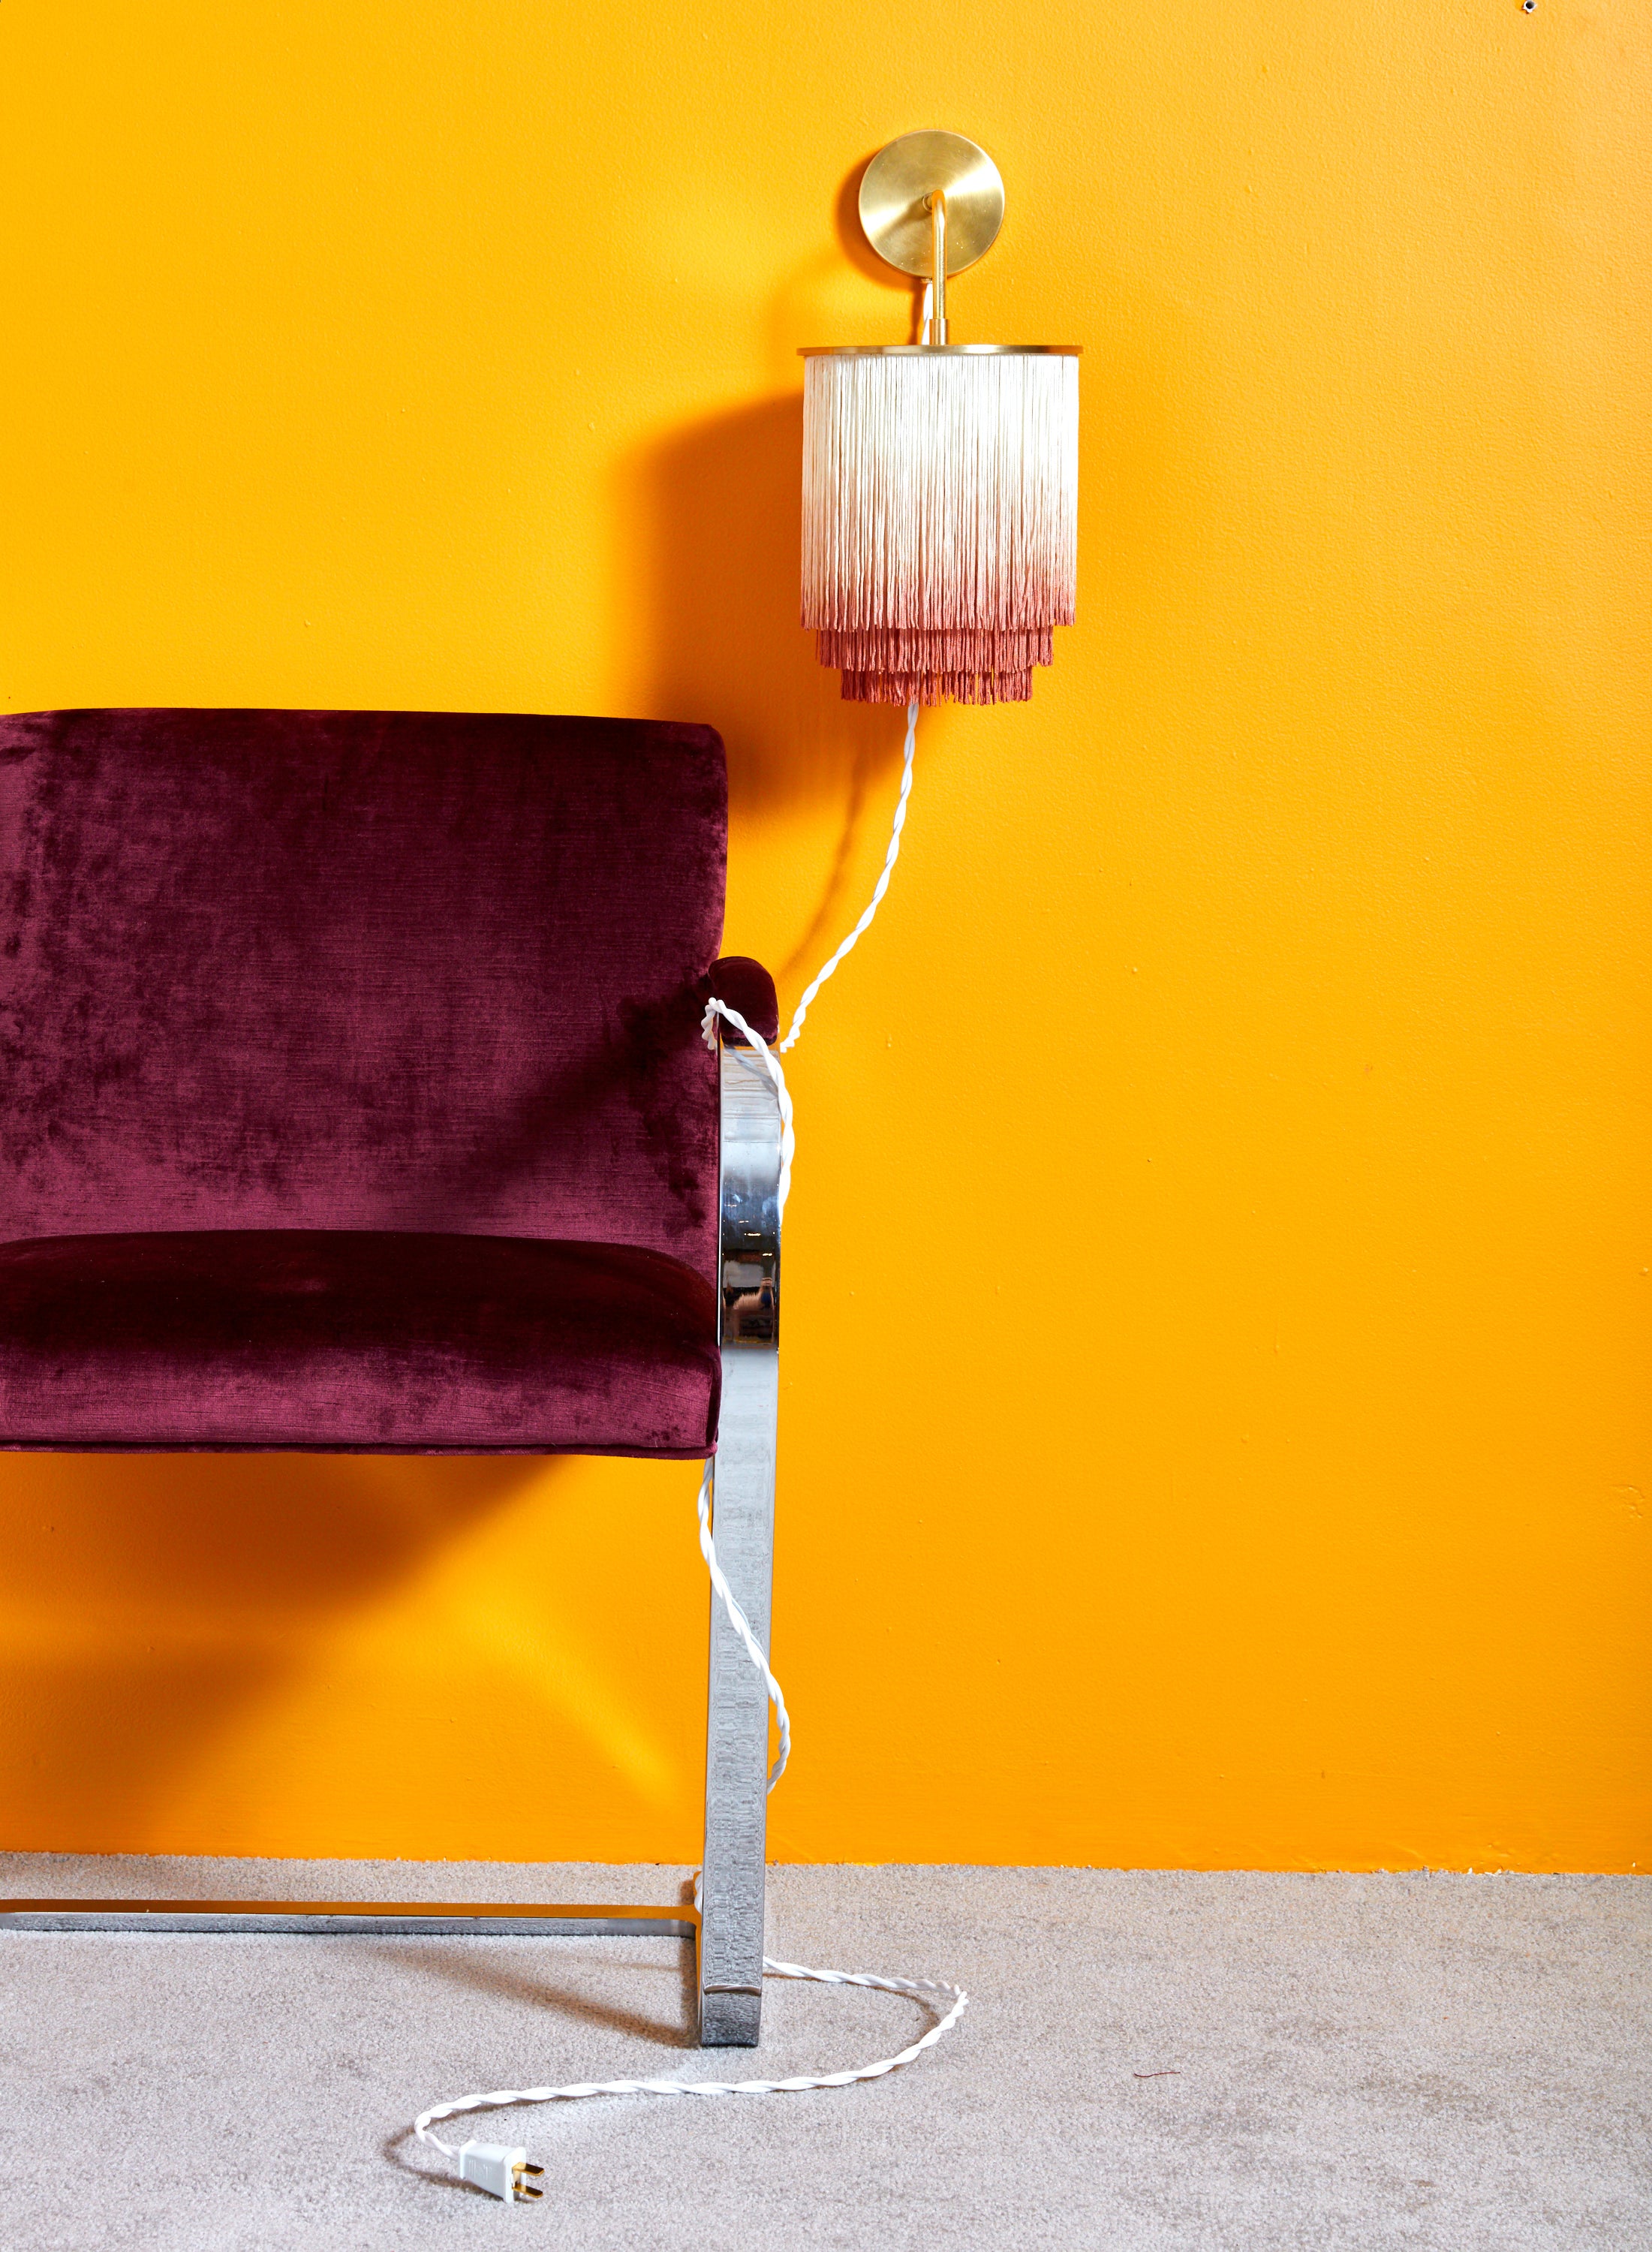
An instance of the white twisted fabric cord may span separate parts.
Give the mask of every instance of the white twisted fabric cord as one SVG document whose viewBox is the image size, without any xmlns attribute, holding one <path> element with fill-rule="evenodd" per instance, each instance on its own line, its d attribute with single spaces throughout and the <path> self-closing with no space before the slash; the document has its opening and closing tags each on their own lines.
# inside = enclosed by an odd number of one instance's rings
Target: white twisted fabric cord
<svg viewBox="0 0 1652 2252">
<path fill-rule="evenodd" d="M 575 2083 L 524 2090 L 500 2090 L 475 2095 L 424 2112 L 416 2125 L 421 2137 L 452 2156 L 452 2148 L 427 2130 L 432 2123 L 479 2109 L 608 2096 L 653 2095 L 711 2096 L 800 2092 L 846 2086 L 880 2077 L 913 2061 L 955 2025 L 969 1998 L 958 1987 L 945 1982 L 888 1977 L 817 1969 L 764 1959 L 766 1976 L 872 1989 L 933 2004 L 943 1997 L 952 1997 L 951 2006 L 915 2041 L 897 2054 L 866 2066 L 834 2074 L 732 2082 L 690 2082 L 663 2078 Z"/>
<path fill-rule="evenodd" d="M 788 1053 L 797 1043 L 810 1004 L 871 923 L 886 893 L 898 857 L 913 780 L 918 704 L 914 701 L 907 705 L 902 775 L 885 860 L 870 901 L 858 921 L 802 993 L 787 1034 L 777 1045 L 780 1053 Z"/>
<path fill-rule="evenodd" d="M 869 1974 L 844 1973 L 764 1959 L 766 1976 L 869 1988 L 934 2005 L 941 1997 L 953 1997 L 950 2007 L 915 2041 L 898 2054 L 869 2065 L 833 2074 L 732 2082 L 628 2079 L 481 2093 L 426 2110 L 415 2123 L 419 2136 L 450 2157 L 455 2149 L 428 2131 L 434 2123 L 481 2109 L 613 2096 L 643 2095 L 712 2096 L 802 2092 L 846 2086 L 881 2077 L 913 2061 L 955 2025 L 969 1998 L 961 1990 L 946 1982 L 881 1977 Z"/>
<path fill-rule="evenodd" d="M 708 1458 L 697 1498 L 700 1548 L 712 1586 L 756 1670 L 763 1679 L 774 1714 L 779 1739 L 777 1755 L 767 1775 L 767 1791 L 771 1794 L 788 1765 L 791 1745 L 790 1720 L 782 1691 L 716 1557 L 709 1510 L 713 1489 L 714 1458 Z"/>
<path fill-rule="evenodd" d="M 478 2093 L 426 2110 L 414 2123 L 416 2136 L 451 2158 L 458 2150 L 430 2131 L 436 2122 L 478 2110 L 607 2096 L 642 2095 L 711 2096 L 804 2092 L 873 2081 L 912 2062 L 955 2026 L 968 2004 L 968 1993 L 949 1982 L 885 1977 L 809 1967 L 765 1957 L 764 1976 L 873 1990 L 920 2001 L 932 2008 L 948 2005 L 915 2041 L 893 2055 L 836 2073 L 725 2082 L 668 2078 L 626 2079 Z M 701 1547 L 715 1590 L 767 1690 L 780 1732 L 780 1750 L 767 1779 L 772 1791 L 790 1757 L 790 1727 L 782 1692 L 718 1562 L 709 1522 L 714 1463 L 708 1462 L 698 1498 Z"/>
<path fill-rule="evenodd" d="M 912 2062 L 955 2026 L 968 2004 L 967 1992 L 948 1982 L 821 1969 L 764 1957 L 765 1977 L 863 1988 L 913 1999 L 942 2012 L 914 2042 L 892 2056 L 836 2073 L 725 2082 L 654 2077 L 480 2092 L 425 2110 L 413 2123 L 417 2137 L 453 2158 L 461 2153 L 431 2130 L 437 2122 L 481 2110 L 632 2095 L 698 2096 L 754 2096 L 841 2088 L 879 2078 Z M 908 706 L 903 775 L 886 859 L 870 904 L 857 924 L 802 997 L 787 1038 L 772 1047 L 732 1007 L 715 997 L 708 1003 L 701 1030 L 709 1047 L 717 1048 L 715 1020 L 720 1018 L 749 1043 L 775 1087 L 783 1129 L 777 1199 L 782 1214 L 789 1190 L 795 1142 L 791 1100 L 778 1054 L 796 1044 L 809 1004 L 871 924 L 887 888 L 898 852 L 911 787 L 917 705 Z M 767 1691 L 776 1720 L 779 1745 L 767 1783 L 771 1792 L 788 1767 L 792 1728 L 782 1690 L 716 1558 L 711 1516 L 715 1462 L 707 1461 L 697 1498 L 700 1547 L 713 1588 Z"/>
<path fill-rule="evenodd" d="M 782 1128 L 777 1197 L 778 1215 L 782 1217 L 789 1192 L 795 1143 L 793 1102 L 777 1053 L 738 1011 L 715 997 L 707 1001 L 701 1028 L 705 1045 L 714 1052 L 718 1044 L 713 1021 L 720 1017 L 747 1040 L 759 1057 L 775 1088 Z"/>
</svg>

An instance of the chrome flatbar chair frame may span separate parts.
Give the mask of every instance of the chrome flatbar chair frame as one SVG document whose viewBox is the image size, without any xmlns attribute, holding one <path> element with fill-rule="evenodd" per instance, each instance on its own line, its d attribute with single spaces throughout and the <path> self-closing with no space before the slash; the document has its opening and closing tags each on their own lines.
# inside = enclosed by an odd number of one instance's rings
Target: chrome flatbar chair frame
<svg viewBox="0 0 1652 2252">
<path fill-rule="evenodd" d="M 130 1899 L 0 1899 L 0 1929 L 42 1932 L 135 1932 L 158 1935 L 422 1936 L 659 1936 L 696 1942 L 700 2042 L 705 2047 L 755 2047 L 760 2033 L 764 1931 L 768 1708 L 766 1688 L 714 1594 L 711 1602 L 705 1832 L 699 1903 L 662 1906 L 562 1903 L 411 1903 Z M 722 1377 L 714 1527 L 718 1560 L 761 1647 L 769 1647 L 778 1387 L 781 1120 L 774 1087 L 751 1049 L 719 1044 L 721 1157 L 719 1274 Z"/>
</svg>

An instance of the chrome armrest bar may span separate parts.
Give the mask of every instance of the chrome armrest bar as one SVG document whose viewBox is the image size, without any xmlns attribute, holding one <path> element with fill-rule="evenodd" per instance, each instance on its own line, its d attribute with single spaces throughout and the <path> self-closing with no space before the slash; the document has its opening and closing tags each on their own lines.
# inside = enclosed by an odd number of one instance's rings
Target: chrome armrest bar
<svg viewBox="0 0 1652 2252">
<path fill-rule="evenodd" d="M 755 1053 L 747 1047 L 719 1046 L 721 1133 L 719 1241 L 720 1340 L 722 1346 L 777 1352 L 779 1341 L 781 1120 L 774 1087 Z"/>
</svg>

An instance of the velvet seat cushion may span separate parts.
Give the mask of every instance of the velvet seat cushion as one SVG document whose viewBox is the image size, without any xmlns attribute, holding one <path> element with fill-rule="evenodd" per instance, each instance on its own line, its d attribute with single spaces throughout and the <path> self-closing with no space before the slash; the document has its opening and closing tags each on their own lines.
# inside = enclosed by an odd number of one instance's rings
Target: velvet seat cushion
<svg viewBox="0 0 1652 2252">
<path fill-rule="evenodd" d="M 656 1249 L 496 1235 L 293 1229 L 61 1235 L 0 1245 L 0 1448 L 87 1449 L 289 1449 L 356 1451 L 539 1451 L 705 1456 L 716 1437 L 719 1378 L 715 1288 L 703 1275 Z"/>
</svg>

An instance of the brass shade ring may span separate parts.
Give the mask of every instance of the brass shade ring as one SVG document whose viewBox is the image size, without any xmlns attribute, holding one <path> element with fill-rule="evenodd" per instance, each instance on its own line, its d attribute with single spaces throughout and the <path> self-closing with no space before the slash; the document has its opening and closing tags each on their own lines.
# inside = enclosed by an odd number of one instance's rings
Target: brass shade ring
<svg viewBox="0 0 1652 2252">
<path fill-rule="evenodd" d="M 907 358 L 930 359 L 939 357 L 1080 357 L 1083 348 L 1077 345 L 1014 345 L 984 343 L 938 345 L 921 344 L 799 347 L 797 356 L 806 358 Z"/>
</svg>

